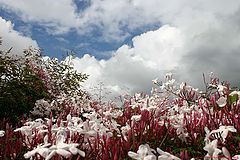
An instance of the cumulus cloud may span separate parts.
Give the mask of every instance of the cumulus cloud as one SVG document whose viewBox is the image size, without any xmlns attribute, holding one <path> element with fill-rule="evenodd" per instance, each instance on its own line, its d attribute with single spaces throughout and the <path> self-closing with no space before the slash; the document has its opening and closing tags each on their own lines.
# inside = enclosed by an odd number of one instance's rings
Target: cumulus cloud
<svg viewBox="0 0 240 160">
<path fill-rule="evenodd" d="M 113 93 L 113 95 L 123 94 L 129 92 L 131 93 L 136 92 L 141 92 L 143 91 L 148 92 L 151 88 L 152 85 L 151 80 L 162 73 L 171 70 L 175 70 L 179 65 L 179 61 L 183 54 L 182 50 L 184 46 L 184 37 L 181 33 L 182 32 L 176 28 L 168 25 L 163 26 L 157 30 L 148 32 L 133 38 L 133 46 L 124 45 L 117 50 L 110 59 L 98 61 L 94 56 L 86 55 L 81 58 L 77 58 L 73 59 L 73 63 L 75 67 L 78 71 L 86 73 L 90 75 L 89 79 L 84 86 L 90 87 L 95 86 L 100 82 L 104 82 L 106 88 Z"/>
<path fill-rule="evenodd" d="M 119 1 L 113 0 L 80 0 L 81 4 L 77 6 L 76 0 L 67 0 L 51 1 L 51 5 L 48 0 L 35 1 L 27 0 L 17 1 L 11 0 L 0 0 L 1 7 L 15 13 L 19 16 L 26 22 L 36 22 L 46 27 L 52 33 L 66 33 L 72 29 L 76 31 L 80 34 L 89 34 L 90 36 L 93 31 L 101 32 L 102 37 L 100 37 L 101 40 L 110 41 L 119 41 L 123 40 L 130 35 L 134 30 L 153 25 L 157 25 L 168 24 L 183 28 L 186 30 L 193 31 L 189 28 L 189 24 L 196 24 L 201 25 L 196 29 L 203 30 L 207 27 L 206 20 L 216 17 L 223 19 L 227 16 L 235 13 L 239 7 L 240 1 L 236 0 L 227 1 L 225 0 L 211 0 L 211 3 L 207 0 L 197 0 L 193 1 L 189 0 L 147 0 L 123 0 Z M 200 19 L 204 23 L 199 23 Z M 82 4 L 88 4 L 85 6 Z"/>
<path fill-rule="evenodd" d="M 38 46 L 37 42 L 29 37 L 27 37 L 23 35 L 15 30 L 13 28 L 14 25 L 10 22 L 12 21 L 7 21 L 1 17 L 0 18 L 0 25 L 1 27 L 0 32 L 0 36 L 2 39 L 2 46 L 1 44 L 0 48 L 4 50 L 8 50 L 12 47 L 11 53 L 19 55 L 23 53 L 22 51 L 25 49 L 29 48 L 30 46 L 35 47 L 37 48 Z"/>
<path fill-rule="evenodd" d="M 240 47 L 240 34 L 239 3 L 236 1 L 227 3 L 221 0 L 211 2 L 206 4 L 201 1 L 191 2 L 189 1 L 173 3 L 172 7 L 167 1 L 155 2 L 160 5 L 160 2 L 164 6 L 162 11 L 157 14 L 156 18 L 163 23 L 170 24 L 161 26 L 158 30 L 147 32 L 139 36 L 133 38 L 133 47 L 124 45 L 117 50 L 111 59 L 106 60 L 103 67 L 101 66 L 99 79 L 101 79 L 109 85 L 116 86 L 125 86 L 133 91 L 145 91 L 151 87 L 151 80 L 156 76 L 161 75 L 165 72 L 172 71 L 176 74 L 176 78 L 180 81 L 186 81 L 195 86 L 200 88 L 203 86 L 202 73 L 208 74 L 213 71 L 222 80 L 227 80 L 231 82 L 233 86 L 239 86 L 240 78 L 238 73 L 240 69 L 240 65 L 239 61 L 240 57 L 239 51 Z M 153 15 L 157 11 L 156 7 L 150 2 L 144 8 L 143 4 L 148 2 L 142 1 L 143 2 L 135 5 L 143 5 L 139 7 Z"/>
<path fill-rule="evenodd" d="M 130 88 L 130 91 L 147 91 L 151 86 L 151 79 L 166 72 L 171 71 L 176 73 L 179 80 L 189 81 L 194 85 L 198 86 L 202 84 L 202 73 L 208 73 L 212 71 L 219 75 L 222 80 L 228 80 L 234 84 L 239 86 L 240 78 L 239 74 L 240 66 L 239 60 L 240 56 L 239 52 L 240 46 L 240 0 L 234 0 L 229 1 L 223 0 L 180 0 L 123 0 L 119 1 L 111 0 L 88 0 L 89 6 L 78 11 L 74 1 L 64 0 L 53 2 L 49 5 L 47 0 L 37 1 L 38 4 L 29 0 L 25 0 L 17 3 L 12 0 L 0 0 L 4 7 L 16 13 L 25 21 L 36 22 L 45 26 L 49 29 L 53 29 L 58 33 L 64 33 L 74 29 L 77 33 L 88 35 L 95 31 L 101 32 L 99 39 L 107 41 L 116 41 L 123 40 L 136 30 L 146 26 L 159 25 L 159 29 L 152 31 L 148 31 L 132 39 L 133 46 L 124 45 L 118 48 L 109 59 L 100 61 L 90 55 L 86 55 L 81 58 L 77 58 L 73 61 L 78 70 L 90 74 L 87 85 L 95 84 L 102 81 L 113 91 L 119 93 L 126 88 Z"/>
<path fill-rule="evenodd" d="M 17 1 L 13 0 L 0 0 L 1 7 L 6 10 L 11 11 L 15 13 L 20 17 L 21 17 L 23 21 L 28 22 L 36 22 L 46 27 L 50 34 L 60 34 L 65 33 L 69 31 L 76 26 L 77 20 L 77 15 L 75 14 L 76 6 L 71 0 L 60 0 L 56 1 L 42 0 L 38 1 L 26 0 Z"/>
</svg>

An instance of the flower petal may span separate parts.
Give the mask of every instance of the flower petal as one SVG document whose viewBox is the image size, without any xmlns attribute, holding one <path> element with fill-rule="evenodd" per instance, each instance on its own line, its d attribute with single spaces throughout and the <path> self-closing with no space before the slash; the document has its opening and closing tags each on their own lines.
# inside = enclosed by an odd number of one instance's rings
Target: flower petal
<svg viewBox="0 0 240 160">
<path fill-rule="evenodd" d="M 227 159 L 231 159 L 231 156 L 229 152 L 226 148 L 227 147 L 222 147 L 222 150 L 223 154 Z"/>
<path fill-rule="evenodd" d="M 83 157 L 85 157 L 85 152 L 81 150 L 78 149 L 78 153 Z"/>
<path fill-rule="evenodd" d="M 61 149 L 57 149 L 56 152 L 57 154 L 61 155 L 66 158 L 70 157 L 71 155 L 71 153 L 70 152 L 60 148 Z"/>
<path fill-rule="evenodd" d="M 0 137 L 3 137 L 5 133 L 5 131 L 1 130 L 0 131 Z"/>
<path fill-rule="evenodd" d="M 69 150 L 73 155 L 76 155 L 78 153 L 78 149 L 75 147 L 70 147 Z"/>
<path fill-rule="evenodd" d="M 142 157 L 146 156 L 148 152 L 148 150 L 147 146 L 144 145 L 140 145 L 138 150 L 137 153 Z"/>
<path fill-rule="evenodd" d="M 130 151 L 128 152 L 128 156 L 132 158 L 137 160 L 138 158 L 139 160 L 139 155 L 137 153 Z"/>
<path fill-rule="evenodd" d="M 40 148 L 39 150 L 38 148 L 38 152 L 42 157 L 46 158 L 48 156 L 49 152 L 50 152 L 48 148 Z"/>
<path fill-rule="evenodd" d="M 31 151 L 28 151 L 28 152 L 24 154 L 24 158 L 27 159 L 35 155 L 36 153 L 36 149 L 35 149 Z"/>
<path fill-rule="evenodd" d="M 50 160 L 56 153 L 56 150 L 53 150 L 46 158 L 46 160 Z"/>
<path fill-rule="evenodd" d="M 226 98 L 222 96 L 222 97 L 219 98 L 216 102 L 219 106 L 220 107 L 224 107 L 227 103 L 227 98 Z"/>
<path fill-rule="evenodd" d="M 154 155 L 147 155 L 149 156 L 145 156 L 144 159 L 145 160 L 156 160 L 156 156 Z"/>
</svg>

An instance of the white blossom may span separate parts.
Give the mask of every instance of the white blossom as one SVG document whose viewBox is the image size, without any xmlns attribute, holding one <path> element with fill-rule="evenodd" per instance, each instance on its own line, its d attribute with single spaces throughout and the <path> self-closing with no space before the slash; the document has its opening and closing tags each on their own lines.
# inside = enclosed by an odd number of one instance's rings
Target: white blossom
<svg viewBox="0 0 240 160">
<path fill-rule="evenodd" d="M 177 157 L 170 154 L 170 153 L 162 151 L 160 148 L 157 148 L 157 152 L 161 155 L 158 156 L 158 160 L 179 160 L 181 159 Z"/>
<path fill-rule="evenodd" d="M 130 151 L 128 152 L 128 156 L 136 160 L 156 160 L 156 156 L 152 153 L 152 149 L 150 148 L 148 144 L 144 144 L 146 145 L 140 145 L 138 149 L 137 153 Z"/>
<path fill-rule="evenodd" d="M 0 131 L 0 137 L 3 137 L 5 135 L 5 131 L 1 130 Z"/>
<path fill-rule="evenodd" d="M 221 150 L 217 148 L 217 144 L 218 140 L 216 139 L 210 142 L 207 142 L 204 148 L 203 149 L 208 152 L 206 156 L 205 157 L 205 158 L 209 158 L 210 156 L 210 158 L 215 157 L 217 157 L 219 153 L 223 152 Z"/>
<path fill-rule="evenodd" d="M 158 84 L 158 78 L 157 78 L 153 80 L 152 79 L 153 84 Z"/>
<path fill-rule="evenodd" d="M 140 121 L 141 119 L 141 115 L 133 115 L 131 118 L 131 120 L 136 121 Z"/>
<path fill-rule="evenodd" d="M 227 98 L 222 96 L 215 102 L 220 106 L 218 107 L 222 107 L 226 106 L 227 102 Z"/>
</svg>

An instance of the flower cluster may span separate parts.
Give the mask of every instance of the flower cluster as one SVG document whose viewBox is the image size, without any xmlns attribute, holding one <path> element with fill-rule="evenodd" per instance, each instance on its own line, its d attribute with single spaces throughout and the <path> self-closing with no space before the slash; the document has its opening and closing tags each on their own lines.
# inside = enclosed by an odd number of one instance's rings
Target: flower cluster
<svg viewBox="0 0 240 160">
<path fill-rule="evenodd" d="M 24 158 L 42 159 L 59 159 L 63 158 L 68 159 L 79 159 L 84 157 L 84 159 L 125 159 L 130 158 L 138 160 L 147 159 L 152 160 L 163 159 L 207 159 L 239 159 L 240 147 L 240 101 L 238 97 L 239 91 L 231 89 L 227 83 L 220 83 L 217 78 L 211 77 L 209 85 L 206 82 L 206 91 L 200 91 L 184 83 L 178 84 L 173 78 L 172 74 L 166 74 L 165 82 L 158 82 L 157 79 L 152 82 L 157 85 L 153 90 L 151 95 L 140 93 L 130 96 L 125 96 L 123 106 L 120 107 L 113 103 L 100 103 L 96 101 L 88 99 L 81 100 L 78 98 L 65 98 L 62 104 L 72 106 L 67 110 L 63 110 L 58 117 L 53 118 L 50 111 L 44 110 L 50 116 L 32 120 L 28 119 L 23 126 L 17 128 L 12 132 L 6 128 L 5 133 L 1 132 L 0 140 L 1 144 L 15 136 L 19 141 L 8 143 L 18 144 Z M 15 149 L 9 146 L 4 150 L 0 149 L 1 153 L 6 153 L 4 157 L 15 158 L 20 156 Z M 39 99 L 35 104 L 40 108 L 48 107 L 54 104 Z"/>
</svg>

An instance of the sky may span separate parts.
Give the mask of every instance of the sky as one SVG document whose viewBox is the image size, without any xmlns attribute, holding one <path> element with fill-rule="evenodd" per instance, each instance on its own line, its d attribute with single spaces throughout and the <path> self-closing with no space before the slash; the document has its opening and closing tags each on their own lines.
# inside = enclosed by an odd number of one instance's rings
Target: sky
<svg viewBox="0 0 240 160">
<path fill-rule="evenodd" d="M 239 86 L 240 78 L 240 15 L 240 0 L 234 0 L 146 0 L 59 0 L 55 1 L 43 0 L 0 0 L 0 36 L 3 40 L 3 44 L 0 48 L 7 49 L 14 46 L 12 52 L 15 54 L 22 54 L 22 50 L 30 46 L 42 48 L 44 55 L 51 57 L 56 57 L 61 60 L 63 56 L 70 52 L 75 54 L 73 61 L 75 67 L 79 72 L 83 72 L 91 75 L 85 84 L 85 86 L 90 88 L 103 82 L 106 89 L 115 95 L 122 94 L 126 92 L 150 92 L 152 85 L 152 80 L 157 77 L 161 80 L 166 72 L 172 72 L 177 81 L 185 81 L 197 88 L 201 88 L 203 84 L 202 75 L 204 72 L 207 76 L 210 72 L 214 72 L 222 81 L 227 81 L 231 82 L 232 86 Z"/>
</svg>

